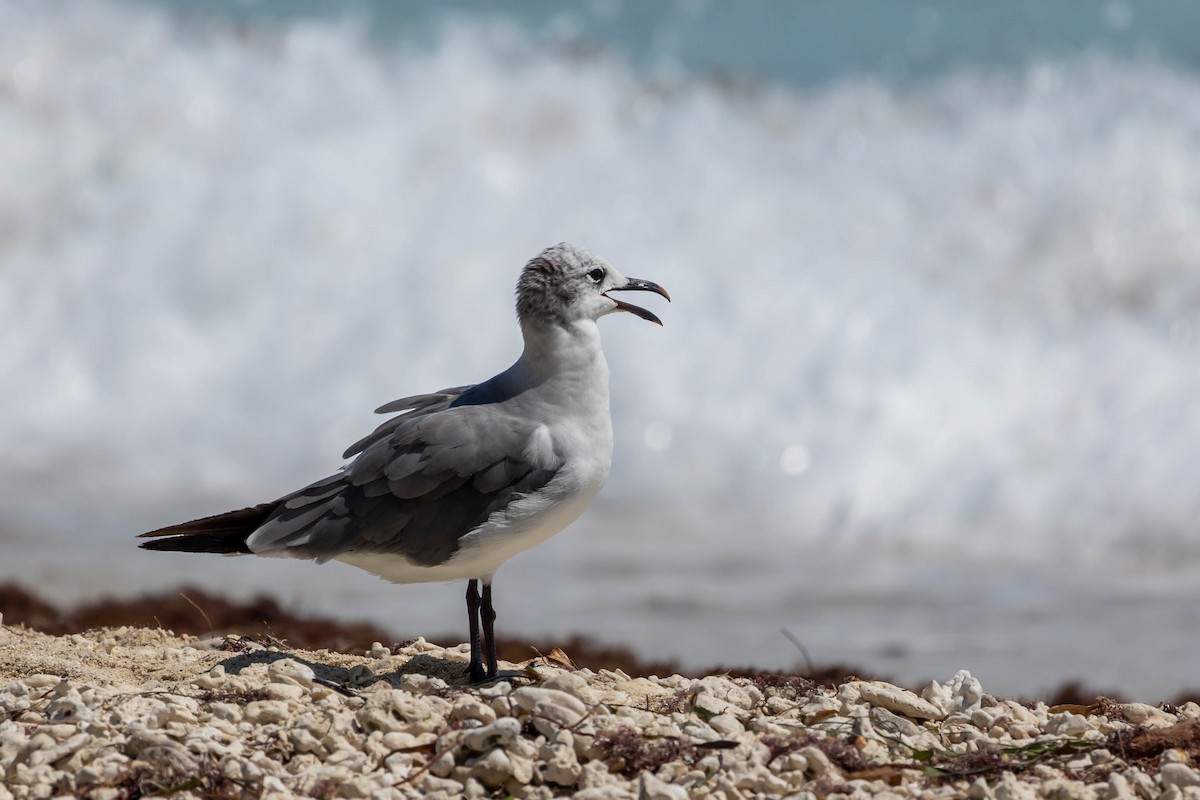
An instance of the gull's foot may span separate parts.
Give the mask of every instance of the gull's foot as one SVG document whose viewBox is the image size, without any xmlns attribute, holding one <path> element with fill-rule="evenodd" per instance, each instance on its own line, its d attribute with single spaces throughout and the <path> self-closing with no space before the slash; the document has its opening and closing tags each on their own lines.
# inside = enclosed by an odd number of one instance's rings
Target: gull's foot
<svg viewBox="0 0 1200 800">
<path fill-rule="evenodd" d="M 314 676 L 313 682 L 335 691 L 349 697 L 356 697 L 361 696 L 361 692 L 348 686 L 332 680 L 323 678 L 319 676 Z"/>
<path fill-rule="evenodd" d="M 517 678 L 530 678 L 527 674 L 520 670 L 498 670 L 496 674 L 489 677 L 481 671 L 477 678 L 473 673 L 470 677 L 469 683 L 473 686 L 484 686 L 493 684 L 497 682 Z"/>
</svg>

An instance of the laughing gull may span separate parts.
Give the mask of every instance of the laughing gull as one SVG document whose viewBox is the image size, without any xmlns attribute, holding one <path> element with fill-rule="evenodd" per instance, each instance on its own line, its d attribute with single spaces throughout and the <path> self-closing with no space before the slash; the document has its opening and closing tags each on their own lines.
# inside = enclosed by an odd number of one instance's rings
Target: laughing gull
<svg viewBox="0 0 1200 800">
<path fill-rule="evenodd" d="M 596 320 L 620 310 L 661 325 L 655 314 L 610 296 L 613 292 L 642 290 L 670 299 L 663 287 L 649 281 L 624 277 L 606 261 L 584 249 L 561 242 L 528 261 L 516 286 L 516 309 L 524 341 L 522 356 L 510 368 L 484 382 L 396 400 L 377 409 L 377 413 L 400 412 L 344 452 L 347 462 L 338 472 L 274 501 L 145 533 L 148 550 L 256 555 L 345 562 L 395 583 L 466 580 L 471 650 L 469 676 L 474 683 L 497 677 L 497 661 L 491 588 L 493 574 L 507 559 L 561 531 L 578 517 L 600 489 L 610 470 L 613 441 L 609 408 L 608 371 Z"/>
</svg>

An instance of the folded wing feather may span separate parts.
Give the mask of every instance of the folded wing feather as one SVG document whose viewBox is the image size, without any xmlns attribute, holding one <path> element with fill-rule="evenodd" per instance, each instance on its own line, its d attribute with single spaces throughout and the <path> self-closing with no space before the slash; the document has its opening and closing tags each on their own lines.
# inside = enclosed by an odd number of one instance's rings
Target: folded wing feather
<svg viewBox="0 0 1200 800">
<path fill-rule="evenodd" d="M 458 551 L 460 539 L 516 497 L 545 487 L 561 466 L 561 459 L 546 456 L 544 445 L 534 449 L 538 457 L 530 459 L 529 441 L 545 434 L 526 420 L 501 413 L 497 406 L 450 406 L 457 395 L 447 392 L 396 401 L 382 408 L 404 407 L 413 410 L 387 422 L 346 452 L 359 455 L 341 472 L 282 499 L 265 523 L 246 539 L 250 550 L 259 554 L 328 560 L 348 551 L 401 554 L 417 565 L 430 566 L 444 563 Z"/>
</svg>

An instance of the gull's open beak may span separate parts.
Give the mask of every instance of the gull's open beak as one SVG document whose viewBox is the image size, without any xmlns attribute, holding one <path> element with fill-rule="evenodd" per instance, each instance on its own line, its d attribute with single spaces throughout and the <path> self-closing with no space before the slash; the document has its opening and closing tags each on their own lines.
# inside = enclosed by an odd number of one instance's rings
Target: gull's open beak
<svg viewBox="0 0 1200 800">
<path fill-rule="evenodd" d="M 610 292 L 639 290 L 653 292 L 665 298 L 670 302 L 670 296 L 664 288 L 650 281 L 630 277 L 624 285 L 611 288 L 603 293 L 607 298 Z M 618 310 L 629 312 L 645 320 L 658 324 L 663 325 L 662 321 L 650 311 L 610 297 L 616 304 Z"/>
</svg>

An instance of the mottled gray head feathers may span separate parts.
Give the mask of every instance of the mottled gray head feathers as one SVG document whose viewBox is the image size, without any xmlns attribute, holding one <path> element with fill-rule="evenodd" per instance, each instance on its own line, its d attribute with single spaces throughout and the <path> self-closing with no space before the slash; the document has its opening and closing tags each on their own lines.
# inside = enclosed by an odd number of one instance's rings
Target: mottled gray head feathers
<svg viewBox="0 0 1200 800">
<path fill-rule="evenodd" d="M 595 318 L 611 308 L 612 304 L 602 302 L 604 290 L 625 281 L 605 260 L 585 249 L 566 243 L 560 243 L 546 249 L 530 260 L 524 267 L 516 288 L 516 308 L 519 319 L 523 322 L 539 319 L 563 323 L 586 317 Z"/>
<path fill-rule="evenodd" d="M 655 283 L 639 279 L 627 279 L 605 260 L 585 249 L 566 243 L 560 243 L 544 250 L 527 263 L 518 281 L 516 292 L 517 314 L 522 324 L 552 324 L 567 325 L 580 320 L 593 320 L 616 311 L 625 311 L 661 325 L 661 321 L 651 312 L 611 297 L 609 292 L 650 291 L 670 300 L 666 291 Z"/>
</svg>

